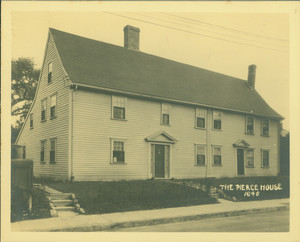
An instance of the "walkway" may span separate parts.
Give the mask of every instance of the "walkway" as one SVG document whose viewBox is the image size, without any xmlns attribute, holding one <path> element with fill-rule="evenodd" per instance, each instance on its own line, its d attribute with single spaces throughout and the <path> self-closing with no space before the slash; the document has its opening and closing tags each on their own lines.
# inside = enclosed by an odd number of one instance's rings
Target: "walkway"
<svg viewBox="0 0 300 242">
<path fill-rule="evenodd" d="M 208 218 L 217 217 L 233 216 L 252 213 L 277 211 L 289 209 L 289 199 L 280 199 L 259 201 L 241 202 L 234 202 L 222 201 L 220 198 L 220 203 L 216 204 L 200 205 L 196 206 L 171 208 L 150 210 L 137 211 L 90 215 L 81 215 L 69 217 L 56 217 L 47 219 L 31 220 L 23 221 L 12 223 L 12 231 L 96 231 L 107 230 L 118 227 L 129 227 L 149 225 L 163 223 L 178 222 Z"/>
</svg>

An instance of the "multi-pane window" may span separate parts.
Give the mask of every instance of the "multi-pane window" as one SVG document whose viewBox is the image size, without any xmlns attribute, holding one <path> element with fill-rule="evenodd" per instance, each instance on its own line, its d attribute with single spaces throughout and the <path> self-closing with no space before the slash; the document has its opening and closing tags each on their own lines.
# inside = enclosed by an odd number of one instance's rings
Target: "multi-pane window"
<svg viewBox="0 0 300 242">
<path fill-rule="evenodd" d="M 269 120 L 262 120 L 262 136 L 269 136 Z"/>
<path fill-rule="evenodd" d="M 171 107 L 170 104 L 166 104 L 162 103 L 161 108 L 162 113 L 161 114 L 161 124 L 165 125 L 169 125 L 170 123 L 170 111 Z"/>
<path fill-rule="evenodd" d="M 222 163 L 222 156 L 221 147 L 219 146 L 213 146 L 213 165 L 218 166 L 220 166 Z"/>
<path fill-rule="evenodd" d="M 269 150 L 262 150 L 262 167 L 269 167 Z"/>
<path fill-rule="evenodd" d="M 45 162 L 45 154 L 46 140 L 42 140 L 44 141 L 41 141 L 40 146 L 41 144 L 40 149 L 40 162 L 43 163 Z"/>
<path fill-rule="evenodd" d="M 54 164 L 56 161 L 56 139 L 51 139 L 50 142 L 50 164 Z"/>
<path fill-rule="evenodd" d="M 218 111 L 213 111 L 213 129 L 217 130 L 221 130 L 222 126 L 222 112 Z"/>
<path fill-rule="evenodd" d="M 33 118 L 33 113 L 31 113 L 30 116 L 30 128 L 33 128 L 34 127 Z"/>
<path fill-rule="evenodd" d="M 126 103 L 126 99 L 125 97 L 113 96 L 112 97 L 112 118 L 115 119 L 121 119 L 125 120 L 125 113 Z"/>
<path fill-rule="evenodd" d="M 254 117 L 246 116 L 246 134 L 254 134 Z"/>
<path fill-rule="evenodd" d="M 196 128 L 205 128 L 206 112 L 206 111 L 207 110 L 203 109 L 196 108 Z"/>
<path fill-rule="evenodd" d="M 52 81 L 52 70 L 53 66 L 51 61 L 48 65 L 48 83 L 51 83 Z"/>
<path fill-rule="evenodd" d="M 246 155 L 247 155 L 246 159 L 247 157 L 247 167 L 254 167 L 254 150 L 252 149 L 248 149 Z"/>
<path fill-rule="evenodd" d="M 41 103 L 41 121 L 45 121 L 46 119 L 46 113 L 47 99 L 46 98 L 42 100 Z"/>
<path fill-rule="evenodd" d="M 204 166 L 206 163 L 205 159 L 206 157 L 206 149 L 204 145 L 197 145 L 195 146 L 196 150 L 196 165 Z"/>
<path fill-rule="evenodd" d="M 55 94 L 51 96 L 50 99 L 50 118 L 55 118 L 56 116 L 56 105 L 57 95 Z"/>
<path fill-rule="evenodd" d="M 125 163 L 125 146 L 124 141 L 116 140 L 112 140 L 112 163 Z"/>
</svg>

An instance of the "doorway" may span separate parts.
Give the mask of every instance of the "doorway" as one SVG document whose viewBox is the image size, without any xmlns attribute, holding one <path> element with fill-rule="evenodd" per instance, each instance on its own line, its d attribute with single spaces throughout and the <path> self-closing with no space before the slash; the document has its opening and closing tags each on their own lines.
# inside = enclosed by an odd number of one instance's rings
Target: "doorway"
<svg viewBox="0 0 300 242">
<path fill-rule="evenodd" d="M 244 175 L 244 149 L 237 149 L 237 174 L 240 175 Z"/>
</svg>

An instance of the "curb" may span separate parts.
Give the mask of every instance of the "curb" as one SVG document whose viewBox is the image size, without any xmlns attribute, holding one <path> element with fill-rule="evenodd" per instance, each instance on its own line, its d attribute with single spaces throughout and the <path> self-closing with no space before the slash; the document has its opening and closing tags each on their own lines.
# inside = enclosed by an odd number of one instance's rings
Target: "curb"
<svg viewBox="0 0 300 242">
<path fill-rule="evenodd" d="M 49 230 L 51 232 L 73 232 L 71 231 L 77 232 L 81 232 L 104 231 L 108 231 L 113 230 L 119 228 L 125 228 L 134 227 L 147 226 L 161 224 L 198 220 L 211 218 L 226 217 L 236 216 L 250 214 L 267 212 L 271 212 L 287 210 L 290 208 L 287 204 L 283 206 L 272 207 L 262 208 L 258 208 L 246 210 L 240 210 L 214 213 L 200 214 L 186 216 L 174 217 L 143 220 L 143 221 L 138 220 L 118 223 L 119 222 L 113 222 L 110 224 L 106 224 L 92 225 L 84 227 L 61 228 L 57 229 Z"/>
</svg>

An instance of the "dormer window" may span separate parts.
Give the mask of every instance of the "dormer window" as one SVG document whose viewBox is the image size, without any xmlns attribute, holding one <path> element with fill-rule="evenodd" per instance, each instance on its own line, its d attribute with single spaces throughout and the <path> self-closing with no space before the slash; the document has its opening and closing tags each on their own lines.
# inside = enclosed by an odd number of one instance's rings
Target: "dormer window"
<svg viewBox="0 0 300 242">
<path fill-rule="evenodd" d="M 48 83 L 51 83 L 52 81 L 52 70 L 53 68 L 52 63 L 51 61 L 48 65 Z"/>
<path fill-rule="evenodd" d="M 246 134 L 254 134 L 254 117 L 246 116 Z"/>
</svg>

